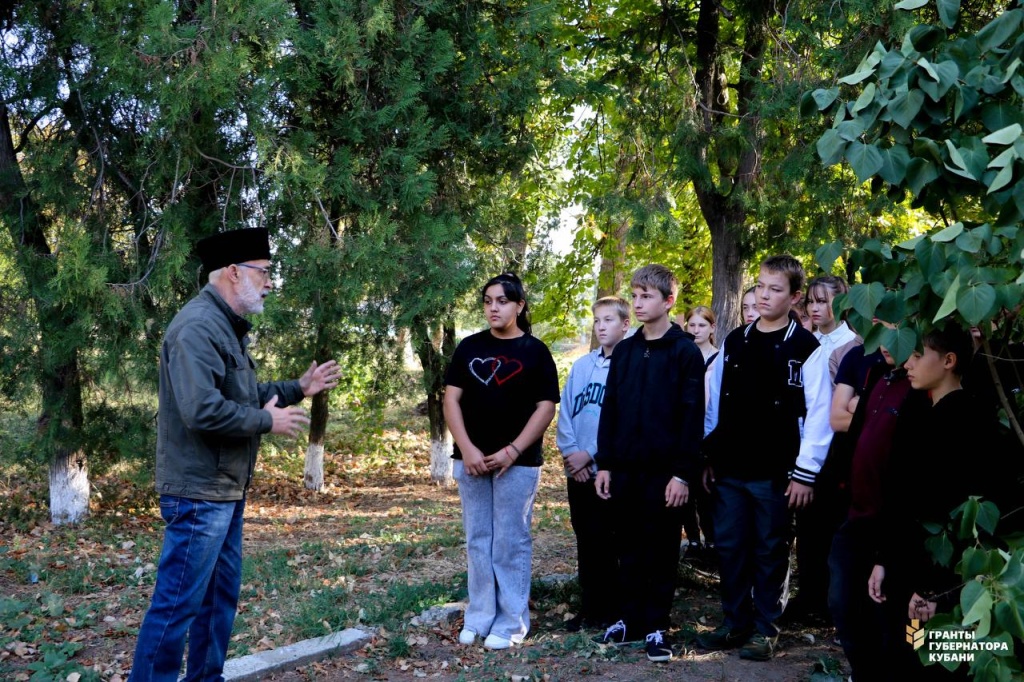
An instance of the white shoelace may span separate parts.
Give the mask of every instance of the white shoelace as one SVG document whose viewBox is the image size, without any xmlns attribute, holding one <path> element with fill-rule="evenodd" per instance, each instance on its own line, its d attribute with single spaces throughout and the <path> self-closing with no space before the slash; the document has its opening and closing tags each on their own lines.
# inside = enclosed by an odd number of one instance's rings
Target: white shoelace
<svg viewBox="0 0 1024 682">
<path fill-rule="evenodd" d="M 648 644 L 652 642 L 656 645 L 660 645 L 664 642 L 661 630 L 657 630 L 645 636 Z"/>
<path fill-rule="evenodd" d="M 607 629 L 605 634 L 604 639 L 607 640 L 611 637 L 619 632 L 625 633 L 626 627 L 624 622 L 621 620 L 611 626 Z"/>
</svg>

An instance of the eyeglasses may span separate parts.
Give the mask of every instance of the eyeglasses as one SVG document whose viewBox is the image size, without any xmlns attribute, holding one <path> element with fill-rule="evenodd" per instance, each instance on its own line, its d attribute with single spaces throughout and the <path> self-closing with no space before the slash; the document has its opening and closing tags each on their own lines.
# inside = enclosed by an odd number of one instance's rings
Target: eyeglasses
<svg viewBox="0 0 1024 682">
<path fill-rule="evenodd" d="M 262 273 L 265 280 L 269 280 L 273 277 L 273 272 L 272 267 L 266 267 L 266 268 L 249 264 L 243 263 L 239 263 L 235 265 L 237 266 L 260 271 Z"/>
</svg>

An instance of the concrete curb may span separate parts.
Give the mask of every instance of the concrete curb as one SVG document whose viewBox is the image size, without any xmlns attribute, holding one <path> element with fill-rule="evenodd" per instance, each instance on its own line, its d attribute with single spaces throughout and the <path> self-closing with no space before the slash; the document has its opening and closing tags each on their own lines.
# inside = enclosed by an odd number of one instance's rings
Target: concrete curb
<svg viewBox="0 0 1024 682">
<path fill-rule="evenodd" d="M 348 652 L 358 648 L 371 638 L 372 633 L 360 629 L 351 628 L 322 637 L 306 640 L 271 650 L 261 652 L 226 661 L 223 676 L 226 682 L 247 682 L 259 680 L 272 673 L 296 668 L 308 663 L 320 660 L 329 656 Z"/>
</svg>

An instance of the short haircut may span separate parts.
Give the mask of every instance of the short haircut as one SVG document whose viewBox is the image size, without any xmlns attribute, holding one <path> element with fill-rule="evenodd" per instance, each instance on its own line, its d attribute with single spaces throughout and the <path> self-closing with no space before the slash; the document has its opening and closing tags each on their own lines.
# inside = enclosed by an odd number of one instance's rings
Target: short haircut
<svg viewBox="0 0 1024 682">
<path fill-rule="evenodd" d="M 630 284 L 631 288 L 657 289 L 666 299 L 677 294 L 678 287 L 678 280 L 670 269 L 660 264 L 650 264 L 639 269 L 632 276 Z"/>
<path fill-rule="evenodd" d="M 957 377 L 962 376 L 969 365 L 973 356 L 973 342 L 970 332 L 954 322 L 948 321 L 942 329 L 934 328 L 925 334 L 922 340 L 923 346 L 931 349 L 942 355 L 949 353 L 955 354 L 956 360 L 952 370 Z"/>
<path fill-rule="evenodd" d="M 630 320 L 630 307 L 627 301 L 620 297 L 616 296 L 606 296 L 597 300 L 592 307 L 592 311 L 596 316 L 598 307 L 607 306 L 612 307 L 619 316 L 621 320 L 626 321 Z"/>
<path fill-rule="evenodd" d="M 781 274 L 785 275 L 789 282 L 790 286 L 790 295 L 802 290 L 805 279 L 805 275 L 803 267 L 797 259 L 788 254 L 783 254 L 769 257 L 761 262 L 760 267 L 769 272 Z"/>
</svg>

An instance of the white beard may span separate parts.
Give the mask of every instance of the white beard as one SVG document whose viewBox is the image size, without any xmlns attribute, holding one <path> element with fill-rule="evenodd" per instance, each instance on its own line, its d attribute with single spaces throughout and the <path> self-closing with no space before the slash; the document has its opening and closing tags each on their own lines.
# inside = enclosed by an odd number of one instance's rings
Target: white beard
<svg viewBox="0 0 1024 682">
<path fill-rule="evenodd" d="M 262 293 L 262 288 L 257 288 L 248 277 L 243 277 L 241 280 L 241 288 L 237 295 L 238 302 L 242 315 L 262 314 L 264 307 L 264 303 Z"/>
</svg>

